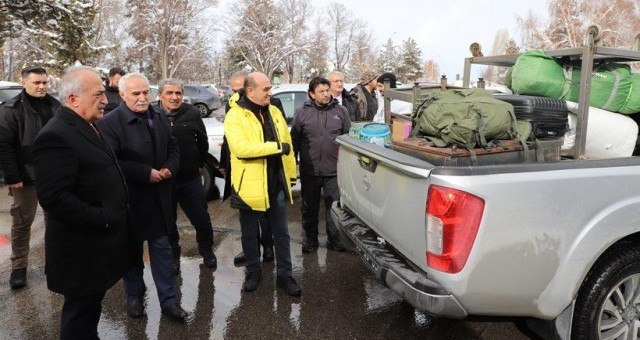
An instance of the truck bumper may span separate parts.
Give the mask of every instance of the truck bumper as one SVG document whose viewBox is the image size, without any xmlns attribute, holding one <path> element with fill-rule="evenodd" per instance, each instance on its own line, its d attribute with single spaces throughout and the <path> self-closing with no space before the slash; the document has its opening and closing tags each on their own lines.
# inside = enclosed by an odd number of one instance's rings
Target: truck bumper
<svg viewBox="0 0 640 340">
<path fill-rule="evenodd" d="M 459 319 L 467 317 L 467 313 L 457 300 L 437 283 L 428 279 L 426 274 L 413 269 L 402 256 L 389 246 L 378 242 L 378 235 L 370 228 L 346 209 L 344 209 L 337 200 L 331 208 L 331 217 L 343 236 L 353 243 L 355 248 L 360 256 L 379 281 L 396 293 L 400 295 L 403 299 L 414 307 L 422 311 L 433 315 Z"/>
</svg>

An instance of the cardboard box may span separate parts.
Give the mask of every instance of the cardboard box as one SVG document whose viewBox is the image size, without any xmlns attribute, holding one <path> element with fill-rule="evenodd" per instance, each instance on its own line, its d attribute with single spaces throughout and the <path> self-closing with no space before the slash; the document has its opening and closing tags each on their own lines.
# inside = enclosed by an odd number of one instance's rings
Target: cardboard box
<svg viewBox="0 0 640 340">
<path fill-rule="evenodd" d="M 392 126 L 392 141 L 403 141 L 404 139 L 409 137 L 411 130 L 411 121 L 401 120 L 397 119 L 393 121 Z"/>
</svg>

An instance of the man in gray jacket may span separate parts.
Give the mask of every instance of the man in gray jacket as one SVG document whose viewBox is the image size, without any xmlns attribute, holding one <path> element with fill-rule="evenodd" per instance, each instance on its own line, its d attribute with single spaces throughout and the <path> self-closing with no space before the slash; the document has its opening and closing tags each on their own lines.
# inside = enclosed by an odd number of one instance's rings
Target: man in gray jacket
<svg viewBox="0 0 640 340">
<path fill-rule="evenodd" d="M 309 101 L 296 111 L 291 131 L 292 141 L 295 153 L 299 161 L 299 168 L 301 183 L 301 191 L 303 200 L 302 213 L 302 225 L 306 235 L 302 249 L 306 254 L 316 250 L 319 246 L 318 237 L 318 219 L 320 203 L 320 197 L 324 198 L 326 213 L 327 248 L 339 251 L 344 251 L 344 246 L 340 240 L 338 231 L 329 215 L 331 204 L 340 198 L 337 183 L 337 166 L 338 144 L 334 141 L 337 136 L 348 133 L 351 121 L 347 109 L 330 96 L 330 83 L 326 78 L 315 77 L 310 82 L 308 91 Z"/>
</svg>

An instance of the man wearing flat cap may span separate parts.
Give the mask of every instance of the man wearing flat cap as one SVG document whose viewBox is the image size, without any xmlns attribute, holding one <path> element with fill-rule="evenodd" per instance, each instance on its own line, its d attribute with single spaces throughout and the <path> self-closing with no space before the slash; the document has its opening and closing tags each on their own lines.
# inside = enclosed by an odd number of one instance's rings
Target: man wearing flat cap
<svg viewBox="0 0 640 340">
<path fill-rule="evenodd" d="M 357 98 L 360 116 L 356 118 L 359 121 L 372 121 L 378 109 L 378 102 L 375 94 L 375 90 L 377 86 L 377 82 L 378 74 L 371 70 L 364 70 L 361 75 L 359 84 L 352 89 L 351 94 Z"/>
</svg>

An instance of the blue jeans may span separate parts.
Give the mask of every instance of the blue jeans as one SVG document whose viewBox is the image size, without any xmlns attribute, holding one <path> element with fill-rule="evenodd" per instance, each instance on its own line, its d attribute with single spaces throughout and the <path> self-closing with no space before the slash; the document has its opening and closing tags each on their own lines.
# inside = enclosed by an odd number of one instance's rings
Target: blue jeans
<svg viewBox="0 0 640 340">
<path fill-rule="evenodd" d="M 287 214 L 285 196 L 284 192 L 280 191 L 278 195 L 274 198 L 270 198 L 270 208 L 265 212 L 241 209 L 239 212 L 239 218 L 241 226 L 241 235 L 242 246 L 246 260 L 246 268 L 248 272 L 256 272 L 261 270 L 260 259 L 260 253 L 258 237 L 258 233 L 260 226 L 260 221 L 263 217 L 269 221 L 272 231 L 274 239 L 274 245 L 276 261 L 277 275 L 286 277 L 292 275 L 292 269 L 290 247 L 290 238 L 288 230 Z"/>
<path fill-rule="evenodd" d="M 161 307 L 169 306 L 177 303 L 176 293 L 177 289 L 177 284 L 172 269 L 172 259 L 171 248 L 169 244 L 168 236 L 164 235 L 147 241 L 148 243 L 151 272 L 155 283 Z M 143 278 L 143 266 L 134 266 L 123 276 L 123 282 L 126 296 L 129 301 L 143 298 L 146 288 Z M 139 257 L 143 256 L 142 251 L 143 247 L 139 246 L 140 252 Z"/>
<path fill-rule="evenodd" d="M 200 253 L 203 254 L 203 251 L 211 250 L 213 245 L 213 230 L 210 216 L 208 212 L 208 208 L 200 177 L 196 178 L 183 184 L 176 184 L 176 200 L 174 208 L 176 211 L 178 202 L 195 229 L 196 233 L 196 239 Z M 169 236 L 173 255 L 174 257 L 178 257 L 181 251 L 179 243 L 179 234 L 177 230 L 177 226 L 174 222 L 173 228 Z"/>
</svg>

